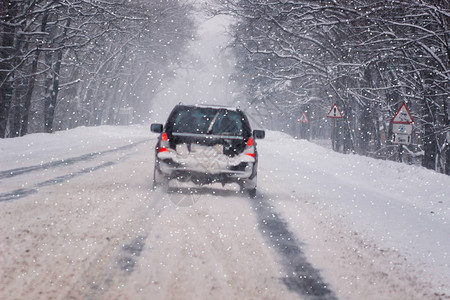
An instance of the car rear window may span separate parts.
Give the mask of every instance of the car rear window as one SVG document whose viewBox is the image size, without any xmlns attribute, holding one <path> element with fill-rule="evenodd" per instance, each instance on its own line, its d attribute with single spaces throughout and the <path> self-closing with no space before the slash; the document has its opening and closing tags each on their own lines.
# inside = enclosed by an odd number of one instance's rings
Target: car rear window
<svg viewBox="0 0 450 300">
<path fill-rule="evenodd" d="M 246 121 L 240 112 L 224 109 L 220 109 L 197 107 L 178 106 L 173 112 L 168 120 L 167 129 L 173 133 L 211 134 L 214 135 L 237 136 L 242 136 L 246 133 L 245 126 Z"/>
</svg>

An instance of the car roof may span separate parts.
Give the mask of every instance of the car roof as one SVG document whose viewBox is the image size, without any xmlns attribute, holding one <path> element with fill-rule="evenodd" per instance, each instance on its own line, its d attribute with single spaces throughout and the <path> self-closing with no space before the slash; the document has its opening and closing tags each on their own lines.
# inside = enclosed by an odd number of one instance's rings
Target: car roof
<svg viewBox="0 0 450 300">
<path fill-rule="evenodd" d="M 240 111 L 240 109 L 236 107 L 222 105 L 208 104 L 202 104 L 188 105 L 180 103 L 179 106 L 190 107 L 206 108 L 219 109 L 225 109 L 235 111 Z"/>
</svg>

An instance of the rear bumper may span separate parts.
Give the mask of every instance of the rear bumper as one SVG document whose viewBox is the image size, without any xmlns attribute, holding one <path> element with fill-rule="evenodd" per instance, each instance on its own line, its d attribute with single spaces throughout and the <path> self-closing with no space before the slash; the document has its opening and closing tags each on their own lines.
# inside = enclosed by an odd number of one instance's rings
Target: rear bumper
<svg viewBox="0 0 450 300">
<path fill-rule="evenodd" d="M 177 163 L 171 159 L 156 159 L 156 166 L 160 173 L 170 180 L 174 179 L 185 182 L 193 182 L 194 184 L 201 185 L 209 184 L 218 182 L 223 184 L 236 183 L 246 188 L 252 188 L 256 187 L 256 171 L 254 162 L 241 162 L 237 165 L 231 165 L 225 168 L 221 167 L 217 164 L 206 164 L 206 163 L 194 165 Z"/>
<path fill-rule="evenodd" d="M 197 165 L 179 163 L 174 161 L 171 159 L 157 159 L 157 167 L 160 172 L 169 178 L 175 174 L 184 173 L 196 173 L 204 175 L 202 176 L 217 177 L 244 178 L 249 178 L 252 176 L 254 164 L 253 162 L 241 162 L 236 165 L 232 165 L 224 167 L 219 164 L 212 162 L 206 162 L 195 164 Z"/>
<path fill-rule="evenodd" d="M 185 145 L 179 144 L 176 149 L 168 148 L 163 152 L 156 152 L 156 167 L 160 174 L 169 179 L 176 179 L 180 181 L 191 181 L 196 184 L 200 185 L 218 182 L 223 184 L 236 182 L 245 188 L 252 188 L 256 187 L 256 180 L 257 158 L 256 153 L 252 155 L 248 155 L 248 151 L 232 156 L 225 155 L 223 149 L 222 145 L 207 146 L 197 145 L 191 145 L 190 149 Z"/>
</svg>

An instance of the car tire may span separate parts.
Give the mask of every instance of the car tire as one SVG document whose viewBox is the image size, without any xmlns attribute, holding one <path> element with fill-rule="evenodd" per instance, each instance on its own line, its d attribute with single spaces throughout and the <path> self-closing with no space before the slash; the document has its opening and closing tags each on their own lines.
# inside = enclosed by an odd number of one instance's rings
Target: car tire
<svg viewBox="0 0 450 300">
<path fill-rule="evenodd" d="M 153 176 L 153 180 L 152 189 L 154 190 L 159 186 L 163 185 L 163 186 L 167 184 L 167 180 L 165 176 L 159 172 L 159 171 L 155 166 Z"/>
<path fill-rule="evenodd" d="M 247 190 L 248 192 L 249 197 L 252 198 L 256 198 L 257 193 L 257 189 L 255 188 L 253 189 L 249 189 Z"/>
<path fill-rule="evenodd" d="M 251 179 L 247 179 L 240 182 L 241 190 L 241 192 L 246 194 L 251 198 L 255 198 L 257 193 L 257 175 L 256 175 Z"/>
</svg>

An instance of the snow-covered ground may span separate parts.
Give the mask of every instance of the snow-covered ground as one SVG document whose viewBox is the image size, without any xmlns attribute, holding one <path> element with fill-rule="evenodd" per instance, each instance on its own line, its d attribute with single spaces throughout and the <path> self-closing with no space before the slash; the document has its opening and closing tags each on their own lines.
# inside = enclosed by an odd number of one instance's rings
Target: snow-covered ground
<svg viewBox="0 0 450 300">
<path fill-rule="evenodd" d="M 295 285 L 302 280 L 294 266 L 303 265 L 319 273 L 333 296 L 343 299 L 450 299 L 450 177 L 417 167 L 353 155 L 343 155 L 303 140 L 296 140 L 280 132 L 267 132 L 266 139 L 258 142 L 260 155 L 258 196 L 253 200 L 239 194 L 233 188 L 205 189 L 193 196 L 150 189 L 153 169 L 153 149 L 156 139 L 147 126 L 100 127 L 82 128 L 51 134 L 31 134 L 20 138 L 0 139 L 0 299 L 285 299 L 302 299 L 302 290 Z"/>
</svg>

